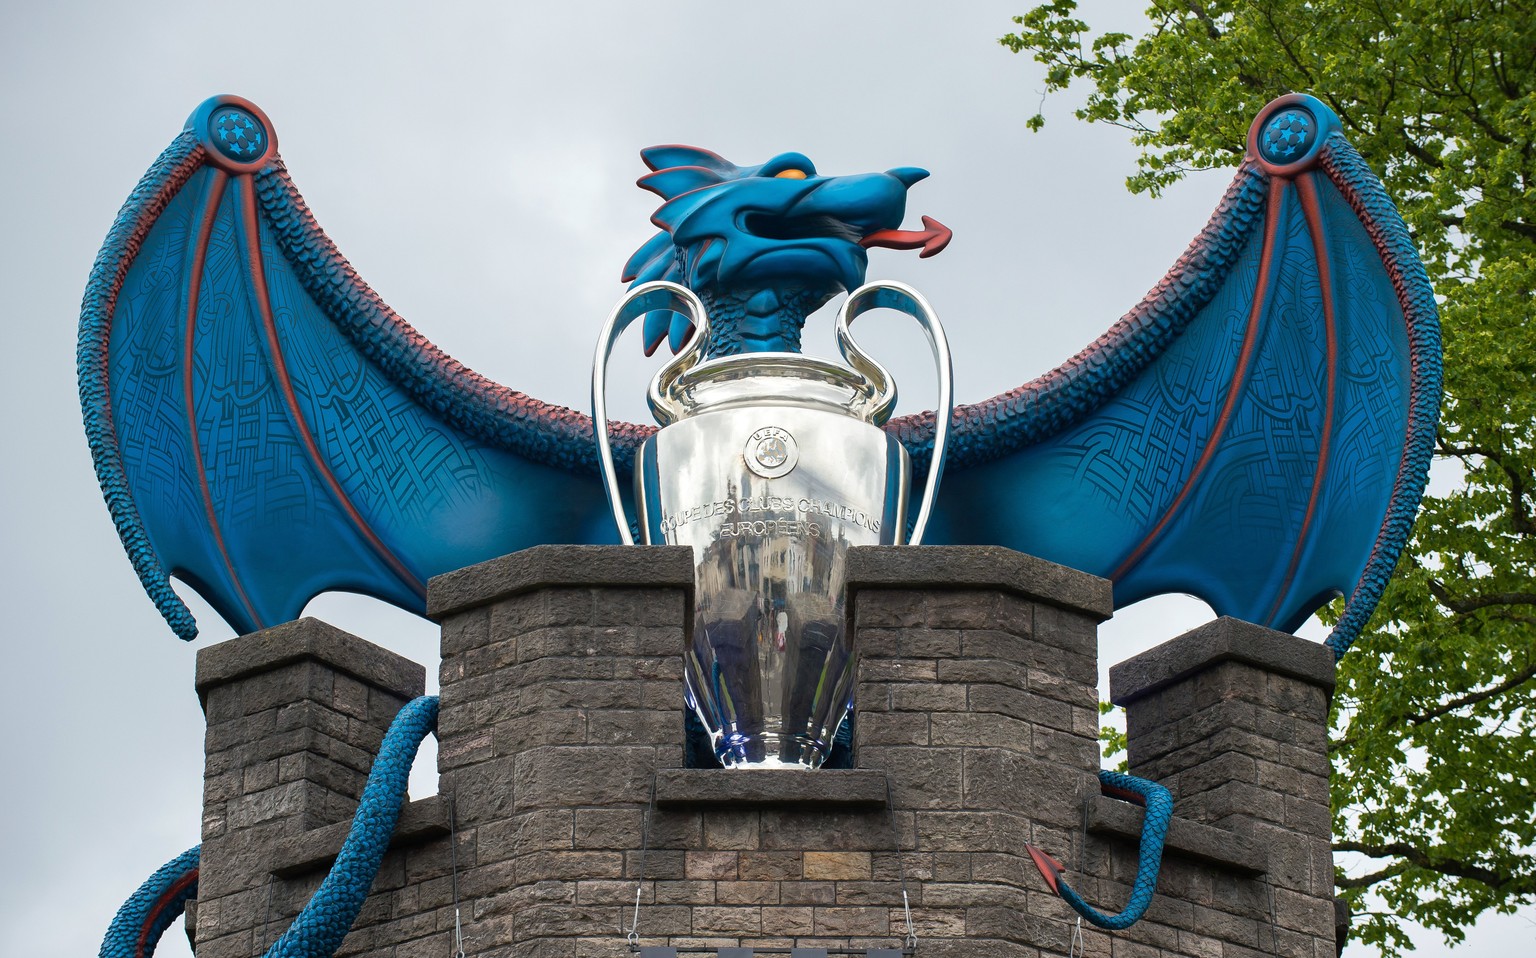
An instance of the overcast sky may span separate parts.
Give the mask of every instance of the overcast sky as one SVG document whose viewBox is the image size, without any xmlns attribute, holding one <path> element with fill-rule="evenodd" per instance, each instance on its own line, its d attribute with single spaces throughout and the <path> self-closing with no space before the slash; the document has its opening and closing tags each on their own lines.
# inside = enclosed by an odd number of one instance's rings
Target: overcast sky
<svg viewBox="0 0 1536 958">
<path fill-rule="evenodd" d="M 0 240 L 0 295 L 7 333 L 0 578 L 7 610 L 0 823 L 0 954 L 93 955 L 116 907 L 160 864 L 199 840 L 203 721 L 192 685 L 194 650 L 232 633 L 194 598 L 203 636 L 189 647 L 173 637 L 139 587 L 101 501 L 81 428 L 73 364 L 79 298 L 94 255 L 126 194 L 202 98 L 227 91 L 251 98 L 271 116 L 289 169 L 324 229 L 383 298 L 444 349 L 486 375 L 543 399 L 583 408 L 597 327 L 621 292 L 620 265 L 650 234 L 655 197 L 636 188 L 640 147 L 669 141 L 702 145 L 744 165 L 797 149 L 830 174 L 922 165 L 934 175 L 910 191 L 908 223 L 928 213 L 954 229 L 953 245 L 937 258 L 873 250 L 869 277 L 901 279 L 924 291 L 944 321 L 954 349 L 958 399 L 974 402 L 1023 382 L 1067 358 L 1120 316 L 1162 275 L 1207 218 L 1231 173 L 1200 175 L 1156 202 L 1123 191 L 1134 157 L 1121 131 L 1072 122 L 1068 101 L 1048 100 L 1046 132 L 1030 135 L 1022 123 L 1040 104 L 1039 68 L 995 44 L 1025 2 L 652 3 L 476 4 L 334 3 L 56 4 L 4 0 L 0 8 L 0 160 L 8 188 Z M 308 611 L 425 663 L 435 690 L 436 630 L 411 616 L 353 597 L 322 597 Z M 1123 613 L 1102 632 L 1106 666 L 1208 618 L 1201 604 L 1164 598 Z M 932 386 L 916 330 L 868 334 L 860 333 L 903 384 L 904 412 L 926 407 Z M 1511 954 L 1534 936 L 1530 917 L 1487 922 L 1467 951 Z M 638 389 L 650 372 L 637 362 L 615 381 L 619 414 L 641 417 Z M 1117 28 L 1140 30 L 1138 2 L 1086 0 Z M 179 922 L 162 942 L 161 955 L 187 954 Z M 825 315 L 808 336 L 809 348 L 830 348 Z M 1421 954 L 1442 954 L 1437 937 L 1424 935 Z M 432 788 L 428 772 L 412 780 L 415 795 Z"/>
</svg>

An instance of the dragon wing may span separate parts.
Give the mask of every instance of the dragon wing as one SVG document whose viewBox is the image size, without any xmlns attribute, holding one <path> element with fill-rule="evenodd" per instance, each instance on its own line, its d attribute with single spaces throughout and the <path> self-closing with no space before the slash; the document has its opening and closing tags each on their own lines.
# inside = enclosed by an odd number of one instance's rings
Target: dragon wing
<svg viewBox="0 0 1536 958">
<path fill-rule="evenodd" d="M 422 613 L 426 580 L 433 575 L 537 543 L 617 541 L 597 469 L 590 418 L 496 385 L 441 352 L 386 306 L 352 269 L 314 221 L 278 156 L 271 121 L 246 99 L 222 95 L 204 102 L 138 185 L 116 219 L 93 268 L 83 303 L 78 355 L 81 402 L 97 474 L 116 527 L 143 585 L 178 635 L 191 640 L 197 625 L 167 581 L 172 574 L 189 584 L 241 633 L 291 619 L 319 592 L 355 590 Z M 614 440 L 623 467 L 644 430 L 620 425 Z"/>
<path fill-rule="evenodd" d="M 1349 595 L 1346 613 L 1328 642 L 1340 656 L 1366 623 L 1405 543 L 1427 476 L 1441 391 L 1438 321 L 1432 291 L 1403 224 L 1380 184 L 1342 135 L 1333 112 L 1313 97 L 1292 94 L 1267 105 L 1249 130 L 1248 155 L 1208 224 L 1166 276 L 1135 309 L 1068 363 L 1015 390 L 957 411 L 944 481 L 926 542 L 1001 544 L 1112 579 L 1117 606 L 1171 591 L 1197 595 L 1220 613 L 1291 631 L 1334 594 Z M 932 414 L 892 423 L 923 467 L 931 450 Z"/>
</svg>

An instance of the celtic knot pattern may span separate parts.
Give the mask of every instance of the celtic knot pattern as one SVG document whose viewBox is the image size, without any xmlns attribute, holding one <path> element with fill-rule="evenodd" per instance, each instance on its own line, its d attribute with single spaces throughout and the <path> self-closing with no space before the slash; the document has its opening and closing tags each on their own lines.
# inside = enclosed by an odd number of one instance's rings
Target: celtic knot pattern
<svg viewBox="0 0 1536 958">
<path fill-rule="evenodd" d="M 207 100 L 124 208 L 96 265 L 82 313 L 79 362 L 82 406 L 103 492 L 140 578 L 179 635 L 193 637 L 195 624 L 166 581 L 169 574 L 197 584 L 224 617 L 247 631 L 292 616 L 318 591 L 344 586 L 419 611 L 426 577 L 538 542 L 600 542 L 613 533 L 601 508 L 591 418 L 495 384 L 449 357 L 382 303 L 320 229 L 276 154 L 278 133 L 257 106 L 234 96 Z M 1315 98 L 1292 94 L 1268 106 L 1249 130 L 1248 156 L 1206 228 L 1142 302 L 1089 347 L 1053 371 L 990 400 L 958 408 L 931 541 L 1006 545 L 1115 579 L 1119 603 L 1169 591 L 1195 592 L 1223 613 L 1287 629 L 1333 592 L 1355 590 L 1336 649 L 1362 624 L 1399 549 L 1422 483 L 1423 444 L 1440 390 L 1432 297 L 1386 196 L 1337 138 L 1337 118 Z M 804 200 L 803 186 L 768 175 L 754 177 L 697 148 L 657 147 L 646 153 L 667 224 L 705 215 L 701 203 L 729 184 Z M 780 321 L 820 300 L 789 280 L 707 297 L 712 323 L 743 342 L 797 345 Z M 891 422 L 920 475 L 931 461 L 934 420 L 931 412 Z M 639 249 L 624 272 L 636 280 L 675 263 L 667 232 Z M 770 442 L 747 460 L 767 474 L 794 469 L 794 447 Z M 924 174 L 906 169 L 852 178 L 893 198 Z M 612 428 L 621 472 L 653 429 L 619 423 Z M 761 243 L 799 242 L 802 222 L 756 237 Z M 1041 516 L 1074 515 L 1076 533 L 1064 536 Z M 266 561 L 277 541 L 300 557 L 286 564 Z M 854 248 L 847 278 L 862 274 L 863 248 Z M 694 250 L 700 260 L 722 254 L 719 243 Z M 647 321 L 647 339 L 676 331 Z"/>
</svg>

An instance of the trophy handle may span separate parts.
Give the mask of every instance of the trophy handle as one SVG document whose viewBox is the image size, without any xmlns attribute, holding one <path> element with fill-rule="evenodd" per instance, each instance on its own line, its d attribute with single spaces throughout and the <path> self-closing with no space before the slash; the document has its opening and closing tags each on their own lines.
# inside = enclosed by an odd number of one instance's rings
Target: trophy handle
<svg viewBox="0 0 1536 958">
<path fill-rule="evenodd" d="M 708 326 L 706 312 L 701 302 L 693 292 L 678 284 L 664 281 L 654 281 L 632 288 L 614 308 L 600 333 L 593 364 L 592 393 L 592 416 L 601 469 L 610 506 L 623 544 L 632 546 L 634 541 L 624 508 L 612 453 L 605 397 L 607 364 L 614 344 L 632 322 L 652 311 L 669 310 L 686 316 L 694 325 L 695 331 L 685 348 L 664 367 L 656 379 L 673 378 L 699 361 L 707 341 Z"/>
<path fill-rule="evenodd" d="M 867 284 L 854 291 L 841 308 L 836 323 L 836 340 L 843 357 L 875 386 L 880 397 L 877 423 L 888 415 L 895 402 L 895 390 L 890 384 L 889 374 L 853 340 L 849 327 L 854 318 L 871 309 L 888 308 L 903 312 L 915 319 L 925 332 L 933 352 L 938 378 L 938 396 L 932 458 L 921 503 L 908 544 L 919 545 L 929 520 L 945 461 L 953 410 L 952 362 L 947 339 L 935 313 L 922 295 L 907 285 L 891 281 L 880 281 Z"/>
</svg>

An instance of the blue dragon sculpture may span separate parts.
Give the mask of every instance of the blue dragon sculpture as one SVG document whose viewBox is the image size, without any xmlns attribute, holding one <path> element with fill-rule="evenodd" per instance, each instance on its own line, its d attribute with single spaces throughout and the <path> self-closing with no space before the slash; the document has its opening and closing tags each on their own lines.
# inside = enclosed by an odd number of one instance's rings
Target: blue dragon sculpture
<svg viewBox="0 0 1536 958">
<path fill-rule="evenodd" d="M 128 198 L 96 260 L 83 301 L 78 357 L 82 409 L 99 479 L 119 534 L 144 586 L 178 636 L 193 638 L 197 625 L 168 582 L 181 577 L 242 633 L 292 618 L 322 590 L 358 591 L 421 612 L 427 577 L 537 543 L 613 542 L 588 417 L 488 381 L 434 347 L 364 284 L 314 221 L 281 160 L 270 120 L 250 102 L 226 95 L 205 102 Z M 1117 605 L 1165 592 L 1191 592 L 1222 614 L 1292 630 L 1331 595 L 1348 594 L 1347 612 L 1328 642 L 1341 655 L 1364 625 L 1402 546 L 1425 480 L 1440 391 L 1438 332 L 1433 297 L 1400 218 L 1325 106 L 1308 96 L 1271 103 L 1255 121 L 1247 158 L 1207 226 L 1148 297 L 1092 344 L 1058 368 L 995 398 L 956 409 L 950 464 L 927 541 L 1006 545 L 1113 579 Z M 800 153 L 741 168 L 699 148 L 662 145 L 641 154 L 652 171 L 639 182 L 662 196 L 657 233 L 629 259 L 627 280 L 674 279 L 693 287 L 712 312 L 711 354 L 796 348 L 808 312 L 863 280 L 868 245 L 941 250 L 949 232 L 929 218 L 923 231 L 900 231 L 907 189 L 927 174 L 913 167 L 856 176 L 824 176 Z M 891 422 L 921 472 L 930 457 L 934 417 L 925 413 Z M 666 313 L 646 319 L 646 347 L 686 339 L 686 322 Z M 652 427 L 618 423 L 613 430 L 622 469 Z"/>
<path fill-rule="evenodd" d="M 204 102 L 128 197 L 92 269 L 82 307 L 77 365 L 87 436 L 110 513 L 141 582 L 176 634 L 191 640 L 198 627 L 168 581 L 178 576 L 242 633 L 293 618 L 320 591 L 354 590 L 421 613 L 428 577 L 535 544 L 615 542 L 588 417 L 491 382 L 448 356 L 387 307 L 317 226 L 281 160 L 271 120 L 249 100 L 223 95 Z M 1400 217 L 1328 108 L 1311 96 L 1291 94 L 1266 105 L 1251 125 L 1245 158 L 1210 221 L 1147 297 L 1089 346 L 1054 370 L 994 398 L 955 409 L 948 465 L 927 542 L 1005 545 L 1112 579 L 1117 606 L 1169 591 L 1195 594 L 1221 613 L 1290 631 L 1333 595 L 1348 597 L 1328 644 L 1341 657 L 1364 628 L 1403 547 L 1426 480 L 1441 391 L 1439 336 L 1434 297 Z M 652 218 L 659 230 L 625 264 L 625 281 L 676 280 L 698 292 L 712 318 L 708 355 L 797 349 L 807 314 L 863 280 L 871 245 L 939 252 L 950 232 L 927 216 L 921 230 L 902 230 L 907 190 L 928 174 L 912 167 L 854 176 L 823 176 L 805 155 L 786 152 L 758 166 L 737 166 L 706 150 L 676 145 L 645 149 L 642 185 L 664 200 Z M 922 473 L 932 456 L 934 415 L 927 412 L 888 423 Z M 680 348 L 691 332 L 685 319 L 662 312 L 645 318 L 645 349 Z M 652 427 L 610 426 L 622 471 Z M 1151 832 L 1169 803 L 1145 782 Z M 1145 909 L 1152 887 L 1139 881 L 1125 918 Z"/>
</svg>

